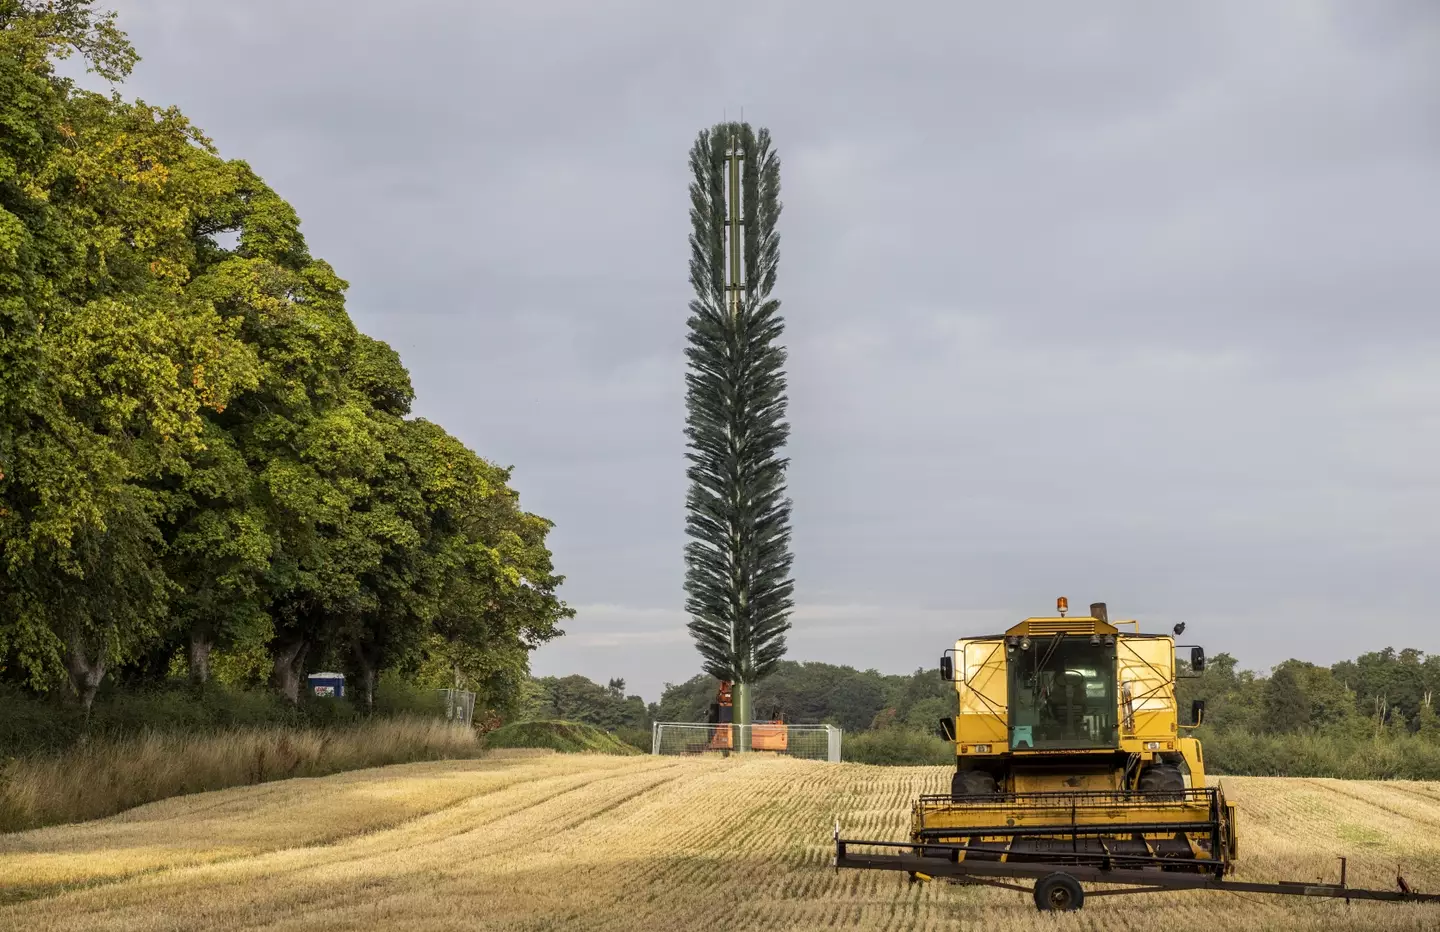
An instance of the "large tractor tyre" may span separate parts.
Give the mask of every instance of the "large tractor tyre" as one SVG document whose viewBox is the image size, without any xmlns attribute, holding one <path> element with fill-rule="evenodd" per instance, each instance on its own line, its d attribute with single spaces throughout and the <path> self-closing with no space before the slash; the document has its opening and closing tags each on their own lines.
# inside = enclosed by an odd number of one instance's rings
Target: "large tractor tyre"
<svg viewBox="0 0 1440 932">
<path fill-rule="evenodd" d="M 1138 789 L 1144 792 L 1163 794 L 1162 798 L 1179 800 L 1183 799 L 1186 789 L 1182 773 L 1176 765 L 1165 763 L 1157 763 L 1144 770 L 1139 779 Z"/>
<path fill-rule="evenodd" d="M 951 799 L 967 796 L 986 796 L 993 795 L 996 791 L 996 782 L 994 777 L 987 772 L 974 770 L 957 770 L 952 779 Z"/>
<path fill-rule="evenodd" d="M 1071 911 L 1081 909 L 1084 901 L 1084 892 L 1079 882 L 1071 875 L 1057 871 L 1042 878 L 1034 885 L 1033 894 L 1037 909 L 1041 911 Z"/>
</svg>

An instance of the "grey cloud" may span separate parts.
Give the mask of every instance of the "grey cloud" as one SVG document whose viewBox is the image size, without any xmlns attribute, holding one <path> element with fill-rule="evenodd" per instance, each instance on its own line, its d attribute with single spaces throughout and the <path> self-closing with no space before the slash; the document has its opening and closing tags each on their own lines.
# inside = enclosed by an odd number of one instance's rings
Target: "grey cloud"
<svg viewBox="0 0 1440 932">
<path fill-rule="evenodd" d="M 233 157 L 245 157 L 301 211 L 312 246 L 351 282 L 350 307 L 360 326 L 401 350 L 419 392 L 417 408 L 515 472 L 525 505 L 556 520 L 555 556 L 580 615 L 536 657 L 537 671 L 623 677 L 650 697 L 697 669 L 682 628 L 683 360 L 687 215 L 685 153 L 697 130 L 737 111 L 774 132 L 784 165 L 781 283 L 791 364 L 797 610 L 791 655 L 902 671 L 930 662 L 955 634 L 1047 609 L 1056 595 L 1101 599 L 1156 626 L 1187 617 L 1197 638 L 1259 666 L 1294 655 L 1325 661 L 1387 642 L 1429 647 L 1431 562 L 1440 540 L 1440 375 L 1432 362 L 1440 342 L 1440 135 L 1436 118 L 1440 9 L 1431 3 L 741 3 L 734 31 L 697 5 L 670 3 L 171 3 L 125 0 L 118 9 L 145 57 L 128 92 L 179 105 Z"/>
</svg>

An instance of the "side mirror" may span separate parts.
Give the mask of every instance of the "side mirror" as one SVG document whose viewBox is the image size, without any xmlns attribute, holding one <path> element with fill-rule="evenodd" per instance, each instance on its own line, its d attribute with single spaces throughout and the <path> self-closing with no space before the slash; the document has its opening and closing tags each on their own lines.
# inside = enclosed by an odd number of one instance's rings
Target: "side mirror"
<svg viewBox="0 0 1440 932">
<path fill-rule="evenodd" d="M 939 719 L 938 735 L 947 742 L 954 742 L 956 737 L 954 726 L 954 719 L 948 717 Z"/>
<path fill-rule="evenodd" d="M 1191 667 L 1196 672 L 1203 672 L 1205 665 L 1205 653 L 1203 647 L 1191 647 Z"/>
<path fill-rule="evenodd" d="M 1204 699 L 1197 699 L 1192 702 L 1192 724 L 1197 726 L 1202 724 L 1205 710 L 1206 704 Z"/>
<path fill-rule="evenodd" d="M 953 661 L 951 655 L 947 654 L 941 657 L 940 668 L 941 678 L 946 681 L 953 681 L 954 677 Z"/>
</svg>

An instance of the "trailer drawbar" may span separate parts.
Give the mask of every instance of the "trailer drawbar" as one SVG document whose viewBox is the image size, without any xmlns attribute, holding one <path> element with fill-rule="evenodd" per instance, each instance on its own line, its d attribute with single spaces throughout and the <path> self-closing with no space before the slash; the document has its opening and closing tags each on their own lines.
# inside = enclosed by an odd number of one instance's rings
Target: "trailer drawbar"
<svg viewBox="0 0 1440 932">
<path fill-rule="evenodd" d="M 1397 873 L 1397 890 L 1380 890 L 1349 887 L 1346 882 L 1346 858 L 1340 858 L 1340 883 L 1284 882 L 1269 883 L 1227 880 L 1221 874 L 1128 868 L 1124 856 L 1077 859 L 1076 863 L 974 859 L 965 857 L 967 845 L 924 844 L 923 849 L 910 842 L 842 839 L 838 820 L 834 831 L 835 853 L 833 865 L 837 871 L 842 868 L 896 871 L 909 874 L 911 881 L 941 879 L 1032 893 L 1039 911 L 1067 911 L 1081 908 L 1086 897 L 1183 890 L 1217 890 L 1233 892 L 1399 902 L 1440 903 L 1440 894 L 1418 893 Z M 1115 885 L 1116 889 L 1086 890 L 1081 883 Z M 1027 887 L 1007 880 L 1028 880 L 1034 885 Z M 854 848 L 868 849 L 863 853 L 855 853 Z"/>
</svg>

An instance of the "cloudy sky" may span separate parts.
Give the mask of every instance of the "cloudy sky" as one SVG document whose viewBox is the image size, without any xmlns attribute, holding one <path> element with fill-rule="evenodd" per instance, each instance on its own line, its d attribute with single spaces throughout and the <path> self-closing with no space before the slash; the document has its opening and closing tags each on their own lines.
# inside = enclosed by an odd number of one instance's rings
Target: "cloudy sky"
<svg viewBox="0 0 1440 932">
<path fill-rule="evenodd" d="M 949 640 L 1051 610 L 1058 594 L 1157 626 L 1187 620 L 1192 638 L 1260 670 L 1291 655 L 1324 663 L 1388 644 L 1440 650 L 1436 623 L 1440 503 L 1440 6 L 1430 2 L 955 3 L 735 2 L 729 30 L 721 7 L 671 1 L 112 0 L 143 57 L 126 93 L 183 108 L 230 157 L 245 158 L 300 211 L 311 247 L 351 282 L 349 309 L 361 328 L 400 349 L 418 390 L 417 408 L 499 464 L 512 464 L 525 507 L 554 519 L 553 548 L 576 619 L 533 659 L 537 673 L 621 677 L 648 699 L 699 670 L 682 611 L 687 151 L 698 129 L 737 114 L 771 129 L 782 159 L 781 297 L 789 328 L 796 599 L 790 656 L 902 672 L 933 663 Z"/>
</svg>

